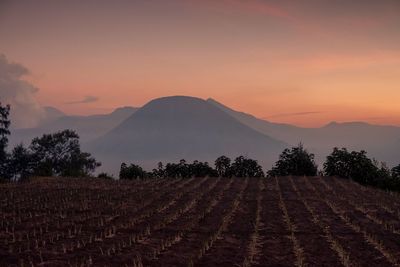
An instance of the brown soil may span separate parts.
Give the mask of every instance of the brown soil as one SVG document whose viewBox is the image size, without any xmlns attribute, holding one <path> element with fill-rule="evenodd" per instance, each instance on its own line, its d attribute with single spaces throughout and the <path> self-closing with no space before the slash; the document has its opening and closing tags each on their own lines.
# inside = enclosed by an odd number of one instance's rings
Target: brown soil
<svg viewBox="0 0 400 267">
<path fill-rule="evenodd" d="M 141 181 L 113 181 L 90 179 L 63 179 L 47 178 L 19 184 L 0 184 L 0 266 L 320 266 L 396 266 L 400 264 L 400 196 L 365 187 L 343 179 L 326 177 L 282 177 L 277 179 L 233 178 L 158 179 Z"/>
</svg>

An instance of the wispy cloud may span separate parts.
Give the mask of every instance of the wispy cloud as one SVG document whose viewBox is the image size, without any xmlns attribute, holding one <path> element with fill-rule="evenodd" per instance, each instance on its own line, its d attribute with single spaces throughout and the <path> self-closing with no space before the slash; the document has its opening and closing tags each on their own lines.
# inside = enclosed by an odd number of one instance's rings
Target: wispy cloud
<svg viewBox="0 0 400 267">
<path fill-rule="evenodd" d="M 94 96 L 86 96 L 81 100 L 75 101 L 65 102 L 65 104 L 85 104 L 97 102 L 99 99 L 98 97 Z"/>
<path fill-rule="evenodd" d="M 288 113 L 283 113 L 271 115 L 263 118 L 264 119 L 277 118 L 286 117 L 303 116 L 319 114 L 324 113 L 321 111 L 308 111 L 304 112 Z"/>
</svg>

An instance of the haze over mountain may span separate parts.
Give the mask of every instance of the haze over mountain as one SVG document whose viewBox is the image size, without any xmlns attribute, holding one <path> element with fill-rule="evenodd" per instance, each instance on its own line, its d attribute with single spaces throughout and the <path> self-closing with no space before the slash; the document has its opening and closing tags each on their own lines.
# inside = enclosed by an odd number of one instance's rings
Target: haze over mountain
<svg viewBox="0 0 400 267">
<path fill-rule="evenodd" d="M 43 108 L 44 110 L 45 115 L 43 119 L 40 122 L 39 126 L 49 123 L 58 119 L 59 118 L 66 116 L 67 116 L 65 113 L 58 109 L 53 107 L 48 106 Z"/>
<path fill-rule="evenodd" d="M 288 124 L 274 123 L 258 118 L 246 113 L 236 111 L 212 99 L 204 100 L 192 97 L 176 96 L 155 99 L 141 108 L 122 107 L 109 114 L 86 116 L 69 116 L 54 108 L 46 107 L 46 119 L 39 127 L 27 129 L 13 129 L 10 138 L 10 147 L 22 142 L 28 145 L 33 137 L 66 129 L 73 129 L 80 135 L 83 146 L 103 162 L 103 170 L 116 172 L 121 162 L 133 162 L 142 164 L 147 168 L 153 168 L 158 161 L 177 161 L 183 158 L 190 160 L 198 159 L 212 163 L 216 157 L 224 154 L 232 157 L 243 155 L 257 159 L 268 169 L 278 158 L 280 152 L 285 148 L 302 142 L 309 151 L 315 153 L 317 161 L 320 167 L 334 146 L 357 150 L 366 150 L 370 156 L 391 166 L 397 165 L 400 157 L 400 127 L 372 125 L 364 122 L 330 123 L 320 128 L 303 128 Z"/>
<path fill-rule="evenodd" d="M 342 123 L 332 122 L 322 127 L 316 128 L 303 128 L 287 124 L 273 123 L 265 120 L 259 119 L 247 113 L 236 111 L 212 99 L 208 99 L 207 101 L 225 112 L 244 124 L 262 133 L 270 135 L 272 137 L 292 145 L 295 145 L 301 142 L 311 151 L 316 154 L 317 161 L 322 165 L 327 155 L 331 152 L 333 147 L 344 147 L 354 150 L 366 150 L 370 156 L 375 157 L 377 160 L 385 162 L 392 166 L 399 163 L 400 155 L 400 127 L 390 126 L 373 125 L 363 122 L 348 122 Z"/>
<path fill-rule="evenodd" d="M 12 129 L 12 133 L 10 137 L 10 147 L 22 142 L 28 144 L 32 138 L 39 136 L 46 133 L 50 133 L 67 129 L 75 130 L 80 135 L 81 141 L 84 143 L 93 140 L 111 130 L 135 112 L 138 108 L 130 107 L 124 107 L 118 108 L 109 114 L 94 115 L 88 116 L 76 116 L 66 115 L 57 109 L 50 107 L 45 108 L 47 114 L 46 118 L 37 128 L 19 129 Z"/>
<path fill-rule="evenodd" d="M 151 101 L 133 114 L 113 130 L 88 145 L 88 149 L 104 163 L 106 170 L 124 161 L 138 163 L 148 168 L 155 167 L 158 161 L 177 161 L 183 158 L 190 161 L 195 159 L 212 163 L 218 156 L 225 155 L 231 157 L 242 155 L 258 159 L 263 165 L 271 165 L 280 151 L 284 148 L 286 144 L 259 132 L 243 124 L 231 116 L 202 99 L 183 96 L 175 96 L 156 99 Z"/>
</svg>

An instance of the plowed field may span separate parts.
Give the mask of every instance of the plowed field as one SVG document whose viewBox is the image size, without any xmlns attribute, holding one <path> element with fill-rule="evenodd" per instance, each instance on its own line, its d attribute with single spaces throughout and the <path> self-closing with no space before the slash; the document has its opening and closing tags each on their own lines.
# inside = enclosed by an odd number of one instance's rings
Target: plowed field
<svg viewBox="0 0 400 267">
<path fill-rule="evenodd" d="M 0 184 L 0 266 L 221 266 L 398 266 L 400 262 L 400 196 L 365 187 L 347 180 L 325 177 L 282 177 L 273 179 L 243 178 L 156 179 L 140 181 L 113 181 L 90 179 L 63 179 L 47 178 L 19 184 Z"/>
</svg>

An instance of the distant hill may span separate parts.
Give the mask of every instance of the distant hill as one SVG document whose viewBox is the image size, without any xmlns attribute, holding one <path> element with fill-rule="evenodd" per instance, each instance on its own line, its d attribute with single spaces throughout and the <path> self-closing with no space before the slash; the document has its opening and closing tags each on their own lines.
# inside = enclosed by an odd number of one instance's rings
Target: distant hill
<svg viewBox="0 0 400 267">
<path fill-rule="evenodd" d="M 158 161 L 176 161 L 181 159 L 192 160 L 196 159 L 212 163 L 219 155 L 226 155 L 232 157 L 243 155 L 258 159 L 262 163 L 271 165 L 279 153 L 286 145 L 284 143 L 252 129 L 204 100 L 198 98 L 181 96 L 175 96 L 156 99 L 151 101 L 133 114 L 113 130 L 88 145 L 88 149 L 94 153 L 107 167 L 123 161 L 140 163 L 147 167 L 155 167 Z"/>
<path fill-rule="evenodd" d="M 323 163 L 327 155 L 331 152 L 333 147 L 344 147 L 355 150 L 366 150 L 370 156 L 374 157 L 378 160 L 387 162 L 391 166 L 400 163 L 400 127 L 390 126 L 373 125 L 362 122 L 352 122 L 340 123 L 332 122 L 323 127 L 315 128 L 303 128 L 287 124 L 273 123 L 265 120 L 259 119 L 247 113 L 236 111 L 212 99 L 208 99 L 207 102 L 217 107 L 244 124 L 260 132 L 292 145 L 295 145 L 301 142 L 311 151 L 316 154 L 316 157 L 320 164 Z"/>
<path fill-rule="evenodd" d="M 318 128 L 304 128 L 287 124 L 275 123 L 260 119 L 246 113 L 236 111 L 212 99 L 205 100 L 191 97 L 178 96 L 155 99 L 139 109 L 131 107 L 120 108 L 109 114 L 86 116 L 69 116 L 54 108 L 45 108 L 46 114 L 46 119 L 40 127 L 29 129 L 12 129 L 10 140 L 10 148 L 21 142 L 28 144 L 33 137 L 65 129 L 75 129 L 81 137 L 83 148 L 88 150 L 103 162 L 105 170 L 115 172 L 121 161 L 141 163 L 147 168 L 155 167 L 158 161 L 176 161 L 184 158 L 188 160 L 206 160 L 212 163 L 216 157 L 223 154 L 233 157 L 243 154 L 259 160 L 265 168 L 269 168 L 278 158 L 281 151 L 285 148 L 302 142 L 309 151 L 315 153 L 317 161 L 321 167 L 327 155 L 331 152 L 333 147 L 346 147 L 353 150 L 366 150 L 370 156 L 394 166 L 400 163 L 400 127 L 373 125 L 362 122 L 337 123 L 333 122 Z"/>
<path fill-rule="evenodd" d="M 60 110 L 56 108 L 48 106 L 46 107 L 44 107 L 45 116 L 43 120 L 40 123 L 40 125 L 43 125 L 51 122 L 58 119 L 59 118 L 66 116 L 66 114 Z"/>
<path fill-rule="evenodd" d="M 20 129 L 12 129 L 12 133 L 10 137 L 10 145 L 11 147 L 21 142 L 28 144 L 32 138 L 39 136 L 46 133 L 50 133 L 66 129 L 71 129 L 77 131 L 81 138 L 81 142 L 87 142 L 100 136 L 111 130 L 135 112 L 138 108 L 130 107 L 122 107 L 115 110 L 112 113 L 108 114 L 85 116 L 69 116 L 54 108 L 48 107 L 47 106 L 46 111 L 48 115 L 46 120 L 38 128 Z"/>
</svg>

